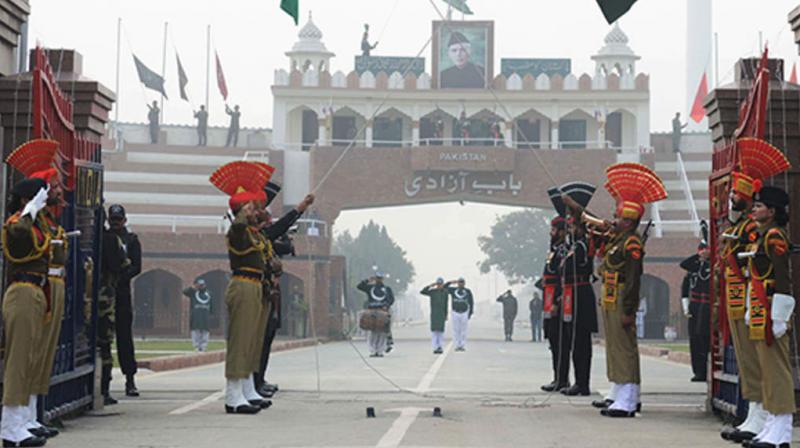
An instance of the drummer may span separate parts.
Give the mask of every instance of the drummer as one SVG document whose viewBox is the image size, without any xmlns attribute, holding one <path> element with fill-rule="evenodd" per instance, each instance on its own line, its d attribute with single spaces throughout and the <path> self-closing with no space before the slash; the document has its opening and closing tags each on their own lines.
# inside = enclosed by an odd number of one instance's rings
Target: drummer
<svg viewBox="0 0 800 448">
<path fill-rule="evenodd" d="M 383 284 L 384 273 L 376 272 L 375 275 L 362 281 L 357 285 L 357 289 L 363 291 L 367 296 L 367 300 L 365 304 L 365 308 L 370 311 L 382 312 L 385 316 L 385 320 L 388 324 L 388 313 L 390 308 L 394 302 L 393 292 L 391 288 Z M 370 357 L 382 357 L 385 351 L 388 332 L 388 325 L 387 328 L 375 328 L 368 331 L 367 340 L 370 353 Z"/>
</svg>

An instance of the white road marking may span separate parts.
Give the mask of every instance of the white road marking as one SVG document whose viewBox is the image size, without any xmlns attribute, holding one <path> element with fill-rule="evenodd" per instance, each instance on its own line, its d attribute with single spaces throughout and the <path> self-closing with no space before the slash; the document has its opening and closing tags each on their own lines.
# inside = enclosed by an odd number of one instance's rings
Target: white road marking
<svg viewBox="0 0 800 448">
<path fill-rule="evenodd" d="M 445 349 L 443 354 L 437 356 L 436 361 L 431 366 L 428 372 L 423 377 L 420 382 L 414 390 L 419 393 L 425 393 L 430 391 L 430 388 L 435 378 L 445 361 L 447 357 L 451 352 L 454 343 L 451 341 Z"/>
<path fill-rule="evenodd" d="M 226 391 L 222 390 L 214 393 L 200 400 L 180 408 L 174 410 L 169 413 L 169 415 L 182 415 L 194 410 L 198 409 L 206 405 L 217 401 L 224 396 L 225 392 Z"/>
<path fill-rule="evenodd" d="M 377 448 L 395 448 L 399 447 L 402 440 L 412 424 L 416 420 L 418 413 L 426 409 L 420 408 L 408 407 L 410 408 L 392 409 L 387 410 L 387 412 L 400 412 L 400 416 L 394 421 L 392 425 L 375 446 Z"/>
<path fill-rule="evenodd" d="M 428 409 L 409 407 L 386 410 L 389 412 L 400 412 L 400 416 L 395 420 L 389 429 L 377 443 L 376 448 L 394 448 L 399 447 L 403 439 L 420 412 Z M 427 393 L 431 391 L 431 387 L 439 371 L 442 367 L 447 357 L 452 350 L 453 346 L 452 340 L 444 350 L 443 354 L 439 355 L 431 366 L 427 373 L 422 377 L 417 387 L 412 390 L 418 393 Z"/>
</svg>

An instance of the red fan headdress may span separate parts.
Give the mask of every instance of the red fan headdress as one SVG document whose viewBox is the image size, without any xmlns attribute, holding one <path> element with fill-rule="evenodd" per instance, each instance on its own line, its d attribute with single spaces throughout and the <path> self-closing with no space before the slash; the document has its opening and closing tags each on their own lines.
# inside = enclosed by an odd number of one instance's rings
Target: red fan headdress
<svg viewBox="0 0 800 448">
<path fill-rule="evenodd" d="M 49 183 L 53 178 L 57 178 L 58 172 L 54 166 L 59 146 L 57 141 L 45 139 L 35 139 L 27 142 L 16 148 L 8 157 L 6 162 L 11 166 L 21 173 L 27 178 L 36 178 L 41 179 Z"/>
<path fill-rule="evenodd" d="M 763 140 L 750 137 L 737 139 L 738 161 L 738 170 L 733 172 L 731 188 L 738 193 L 751 199 L 754 194 L 760 190 L 764 180 L 775 175 L 786 171 L 790 168 L 790 164 L 785 155 L 776 147 Z"/>
<path fill-rule="evenodd" d="M 667 197 L 667 192 L 660 178 L 649 168 L 641 164 L 625 162 L 613 165 L 606 170 L 608 180 L 604 186 L 617 201 L 617 217 L 638 220 L 644 213 L 644 204 L 660 201 Z"/>
<path fill-rule="evenodd" d="M 266 201 L 264 188 L 274 171 L 274 167 L 259 162 L 235 161 L 219 167 L 210 177 L 210 182 L 221 191 L 230 196 L 229 205 L 231 209 L 235 209 L 239 206 L 251 201 Z"/>
</svg>

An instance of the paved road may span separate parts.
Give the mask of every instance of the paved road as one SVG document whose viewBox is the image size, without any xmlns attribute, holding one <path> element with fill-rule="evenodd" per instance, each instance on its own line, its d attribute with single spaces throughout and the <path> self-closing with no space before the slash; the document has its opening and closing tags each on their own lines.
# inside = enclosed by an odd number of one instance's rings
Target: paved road
<svg viewBox="0 0 800 448">
<path fill-rule="evenodd" d="M 635 419 L 608 419 L 600 416 L 588 403 L 600 396 L 573 398 L 541 393 L 538 386 L 550 380 L 549 355 L 544 344 L 525 341 L 504 343 L 498 324 L 475 325 L 466 353 L 453 352 L 450 345 L 444 356 L 432 356 L 425 325 L 394 330 L 398 349 L 387 357 L 366 363 L 355 349 L 364 352 L 364 341 L 342 342 L 275 354 L 271 380 L 279 382 L 282 389 L 272 408 L 255 416 L 233 416 L 224 414 L 221 390 L 224 384 L 221 364 L 171 372 L 140 374 L 141 398 L 126 400 L 101 412 L 66 422 L 66 430 L 51 445 L 62 447 L 322 447 L 523 447 L 640 447 L 673 446 L 714 447 L 727 446 L 717 436 L 721 423 L 703 411 L 705 385 L 689 383 L 689 366 L 643 357 L 643 414 Z M 603 393 L 608 388 L 602 347 L 595 348 L 593 370 L 593 388 Z M 365 407 L 375 407 L 377 418 L 365 419 Z M 443 418 L 432 417 L 432 408 L 441 407 Z"/>
</svg>

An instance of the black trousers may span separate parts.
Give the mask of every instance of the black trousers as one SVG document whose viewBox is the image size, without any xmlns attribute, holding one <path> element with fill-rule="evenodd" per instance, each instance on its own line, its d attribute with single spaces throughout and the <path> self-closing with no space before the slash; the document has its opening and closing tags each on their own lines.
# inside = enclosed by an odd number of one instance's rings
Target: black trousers
<svg viewBox="0 0 800 448">
<path fill-rule="evenodd" d="M 689 319 L 690 337 L 690 346 L 692 370 L 695 378 L 707 378 L 707 368 L 710 339 L 710 335 L 708 331 L 708 323 L 703 324 L 696 318 L 692 317 Z"/>
<path fill-rule="evenodd" d="M 506 337 L 510 337 L 513 335 L 513 331 L 514 319 L 512 316 L 511 318 L 505 317 L 504 320 L 504 329 L 505 335 Z"/>
<path fill-rule="evenodd" d="M 548 339 L 551 352 L 553 373 L 555 382 L 561 385 L 568 384 L 569 378 L 571 342 L 572 334 L 572 325 L 569 323 L 564 323 L 558 318 L 552 318 L 545 321 L 546 336 Z"/>
<path fill-rule="evenodd" d="M 583 390 L 590 390 L 590 380 L 592 349 L 592 332 L 580 325 L 575 325 L 574 338 L 574 342 L 572 354 L 572 360 L 575 374 L 575 384 Z"/>
<path fill-rule="evenodd" d="M 266 372 L 268 368 L 269 360 L 271 352 L 271 347 L 273 343 L 279 327 L 279 320 L 278 320 L 275 312 L 272 312 L 268 321 L 267 328 L 264 337 L 262 348 L 259 371 L 256 373 L 255 382 L 256 387 L 258 387 L 266 381 Z"/>
<path fill-rule="evenodd" d="M 137 372 L 137 364 L 135 358 L 135 354 L 132 331 L 133 317 L 133 313 L 130 288 L 118 288 L 116 295 L 115 308 L 117 355 L 121 370 L 126 376 L 133 375 Z"/>
</svg>

